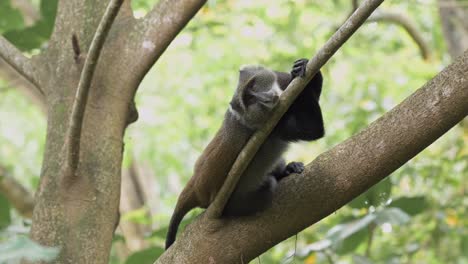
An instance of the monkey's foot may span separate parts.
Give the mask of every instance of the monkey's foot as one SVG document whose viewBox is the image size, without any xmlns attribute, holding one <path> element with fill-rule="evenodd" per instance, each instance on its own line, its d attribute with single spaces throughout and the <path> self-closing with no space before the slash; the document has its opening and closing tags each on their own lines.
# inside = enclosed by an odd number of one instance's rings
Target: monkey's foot
<svg viewBox="0 0 468 264">
<path fill-rule="evenodd" d="M 290 162 L 285 168 L 284 174 L 289 175 L 295 173 L 299 174 L 303 172 L 305 168 L 303 163 L 301 162 Z"/>
<path fill-rule="evenodd" d="M 308 62 L 308 59 L 303 58 L 295 61 L 293 67 L 291 71 L 292 78 L 298 77 L 304 77 L 305 75 L 306 70 L 306 66 Z"/>
</svg>

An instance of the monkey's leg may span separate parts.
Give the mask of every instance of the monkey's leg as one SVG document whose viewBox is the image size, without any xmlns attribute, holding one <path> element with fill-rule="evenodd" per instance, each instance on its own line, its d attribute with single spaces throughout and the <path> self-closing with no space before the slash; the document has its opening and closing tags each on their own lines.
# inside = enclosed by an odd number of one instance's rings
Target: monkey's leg
<svg viewBox="0 0 468 264">
<path fill-rule="evenodd" d="M 255 213 L 263 210 L 268 207 L 271 203 L 274 191 L 277 186 L 277 181 L 275 177 L 269 175 L 266 179 L 264 183 L 255 191 L 250 192 L 246 193 L 238 193 L 234 192 L 229 199 L 224 209 L 223 214 L 225 216 L 242 216 L 251 215 Z"/>
</svg>

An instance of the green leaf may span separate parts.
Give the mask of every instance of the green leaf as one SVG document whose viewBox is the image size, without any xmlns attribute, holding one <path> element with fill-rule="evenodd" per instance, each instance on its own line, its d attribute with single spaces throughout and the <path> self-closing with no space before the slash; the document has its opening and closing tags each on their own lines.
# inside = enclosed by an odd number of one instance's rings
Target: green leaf
<svg viewBox="0 0 468 264">
<path fill-rule="evenodd" d="M 125 262 L 125 264 L 152 264 L 164 251 L 165 250 L 159 247 L 152 247 L 145 249 L 134 253 L 134 254 L 130 255 Z"/>
<path fill-rule="evenodd" d="M 368 214 L 362 218 L 343 224 L 338 225 L 334 227 L 328 232 L 327 237 L 329 239 L 332 241 L 332 246 L 335 252 L 341 255 L 354 251 L 367 237 L 368 230 L 367 226 L 372 225 L 376 218 L 376 214 Z"/>
<path fill-rule="evenodd" d="M 413 216 L 422 212 L 426 210 L 429 206 L 429 204 L 427 200 L 424 196 L 416 196 L 412 197 L 401 197 L 392 201 L 389 205 L 389 207 L 393 207 L 398 208 L 402 210 L 409 215 Z"/>
<path fill-rule="evenodd" d="M 14 261 L 18 261 L 24 258 L 30 261 L 50 261 L 56 258 L 59 252 L 59 248 L 44 247 L 31 240 L 25 236 L 19 236 L 14 238 L 0 244 L 0 263 L 9 263 Z"/>
<path fill-rule="evenodd" d="M 164 226 L 152 232 L 150 236 L 148 236 L 152 238 L 157 237 L 163 239 L 165 239 L 168 229 L 168 226 Z M 188 224 L 191 223 L 196 216 L 192 215 L 183 220 L 179 226 L 178 231 L 178 233 L 183 231 Z"/>
<path fill-rule="evenodd" d="M 392 184 L 389 178 L 386 178 L 378 183 L 372 187 L 367 191 L 356 198 L 348 204 L 350 207 L 358 209 L 365 208 L 372 206 L 376 207 L 386 202 L 391 194 Z"/>
<path fill-rule="evenodd" d="M 396 225 L 399 225 L 407 223 L 411 218 L 410 216 L 400 209 L 398 208 L 386 208 L 376 213 L 376 217 L 377 215 L 376 221 L 378 224 L 389 223 Z"/>
<path fill-rule="evenodd" d="M 57 7 L 57 0 L 42 0 L 40 7 L 41 15 L 41 19 L 37 21 L 34 25 L 24 28 L 17 28 L 9 30 L 4 33 L 4 37 L 14 44 L 18 48 L 21 50 L 30 50 L 35 48 L 39 48 L 42 44 L 48 40 L 52 32 L 56 15 Z"/>
<path fill-rule="evenodd" d="M 20 29 L 24 27 L 24 24 L 23 17 L 20 11 L 12 7 L 9 0 L 4 0 L 0 1 L 0 33 L 7 32 L 5 31 Z"/>
<path fill-rule="evenodd" d="M 11 207 L 9 202 L 1 193 L 0 195 L 0 229 L 2 229 L 8 226 L 11 222 L 11 218 L 10 209 Z"/>
<path fill-rule="evenodd" d="M 465 235 L 462 235 L 460 243 L 460 250 L 465 258 L 468 258 L 468 234 L 467 236 L 465 231 Z"/>
<path fill-rule="evenodd" d="M 340 241 L 345 239 L 357 232 L 361 230 L 366 228 L 376 219 L 376 215 L 374 214 L 368 214 L 362 218 L 354 221 L 343 224 L 338 225 L 332 228 L 327 234 L 327 238 L 331 239 L 334 242 Z"/>
<path fill-rule="evenodd" d="M 150 224 L 151 220 L 150 221 L 149 216 L 148 209 L 145 207 L 141 207 L 143 208 L 136 209 L 128 212 L 123 215 L 121 219 L 123 221 L 127 221 L 135 223 L 144 224 Z"/>
</svg>

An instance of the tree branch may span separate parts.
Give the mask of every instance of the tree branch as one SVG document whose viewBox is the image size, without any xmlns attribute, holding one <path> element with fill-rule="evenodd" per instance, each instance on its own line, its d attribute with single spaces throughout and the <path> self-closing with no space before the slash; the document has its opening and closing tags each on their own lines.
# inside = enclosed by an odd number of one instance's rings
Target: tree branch
<svg viewBox="0 0 468 264">
<path fill-rule="evenodd" d="M 32 214 L 34 206 L 34 200 L 32 194 L 18 182 L 13 178 L 9 176 L 6 169 L 0 166 L 0 191 L 8 200 L 13 206 L 23 217 L 28 218 L 32 218 Z"/>
<path fill-rule="evenodd" d="M 160 0 L 150 12 L 146 15 L 144 19 L 140 20 L 136 26 L 137 29 L 135 33 L 139 34 L 138 39 L 134 42 L 138 44 L 135 48 L 136 53 L 134 57 L 138 60 L 137 70 L 134 71 L 139 73 L 138 79 L 142 79 L 143 77 L 166 49 L 172 41 L 204 4 L 207 0 Z"/>
<path fill-rule="evenodd" d="M 203 214 L 190 224 L 173 245 L 158 259 L 156 263 L 238 263 L 242 255 L 244 264 L 276 244 L 324 218 L 353 199 L 397 169 L 449 130 L 468 114 L 468 79 L 466 75 L 468 71 L 468 50 L 461 57 L 401 103 L 358 134 L 354 136 L 321 155 L 307 166 L 302 174 L 285 178 L 279 185 L 271 207 L 261 213 L 254 216 L 231 219 L 212 219 Z"/>
<path fill-rule="evenodd" d="M 396 24 L 404 28 L 417 45 L 419 48 L 422 58 L 426 60 L 430 59 L 431 52 L 429 47 L 422 36 L 417 29 L 416 25 L 407 17 L 402 14 L 395 13 L 391 12 L 381 12 L 373 14 L 366 22 L 386 22 Z"/>
<path fill-rule="evenodd" d="M 30 59 L 26 58 L 19 50 L 6 39 L 0 35 L 0 57 L 5 61 L 18 72 L 35 86 L 42 96 L 44 93 L 41 88 L 38 80 L 35 74 L 34 66 Z"/>
<path fill-rule="evenodd" d="M 225 205 L 236 185 L 240 177 L 260 147 L 286 111 L 303 89 L 307 83 L 332 56 L 344 43 L 364 22 L 370 15 L 384 0 L 366 0 L 348 19 L 307 64 L 306 74 L 304 78 L 297 78 L 292 81 L 281 96 L 279 103 L 271 117 L 264 127 L 255 133 L 238 156 L 231 169 L 221 189 L 212 204 L 208 207 L 207 212 L 208 217 L 215 218 L 220 217 Z"/>
<path fill-rule="evenodd" d="M 108 5 L 91 43 L 81 74 L 74 101 L 71 115 L 65 141 L 65 175 L 74 175 L 78 164 L 79 159 L 80 145 L 81 131 L 87 100 L 93 76 L 99 57 L 100 53 L 109 31 L 123 1 L 124 0 L 111 0 Z"/>
</svg>

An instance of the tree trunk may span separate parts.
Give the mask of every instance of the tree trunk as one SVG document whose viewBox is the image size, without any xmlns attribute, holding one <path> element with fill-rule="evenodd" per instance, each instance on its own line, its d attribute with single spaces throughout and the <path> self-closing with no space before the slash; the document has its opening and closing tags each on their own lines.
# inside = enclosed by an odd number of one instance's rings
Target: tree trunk
<svg viewBox="0 0 468 264">
<path fill-rule="evenodd" d="M 137 115 L 133 100 L 135 93 L 142 78 L 167 47 L 177 34 L 204 4 L 205 0 L 161 0 L 145 18 L 138 20 L 134 19 L 129 0 L 125 0 L 113 24 L 99 57 L 85 107 L 85 112 L 81 130 L 78 166 L 73 175 L 63 174 L 63 158 L 70 115 L 84 62 L 94 34 L 109 1 L 90 1 L 68 0 L 59 2 L 54 30 L 46 50 L 31 59 L 26 59 L 16 52 L 4 39 L 0 39 L 0 46 L 4 45 L 6 51 L 0 53 L 18 70 L 29 78 L 45 96 L 48 116 L 46 144 L 39 188 L 37 192 L 30 237 L 41 244 L 61 248 L 60 254 L 54 263 L 107 263 L 114 231 L 118 218 L 124 131 L 128 124 L 136 120 Z M 75 34 L 81 55 L 73 48 L 71 39 Z"/>
</svg>

